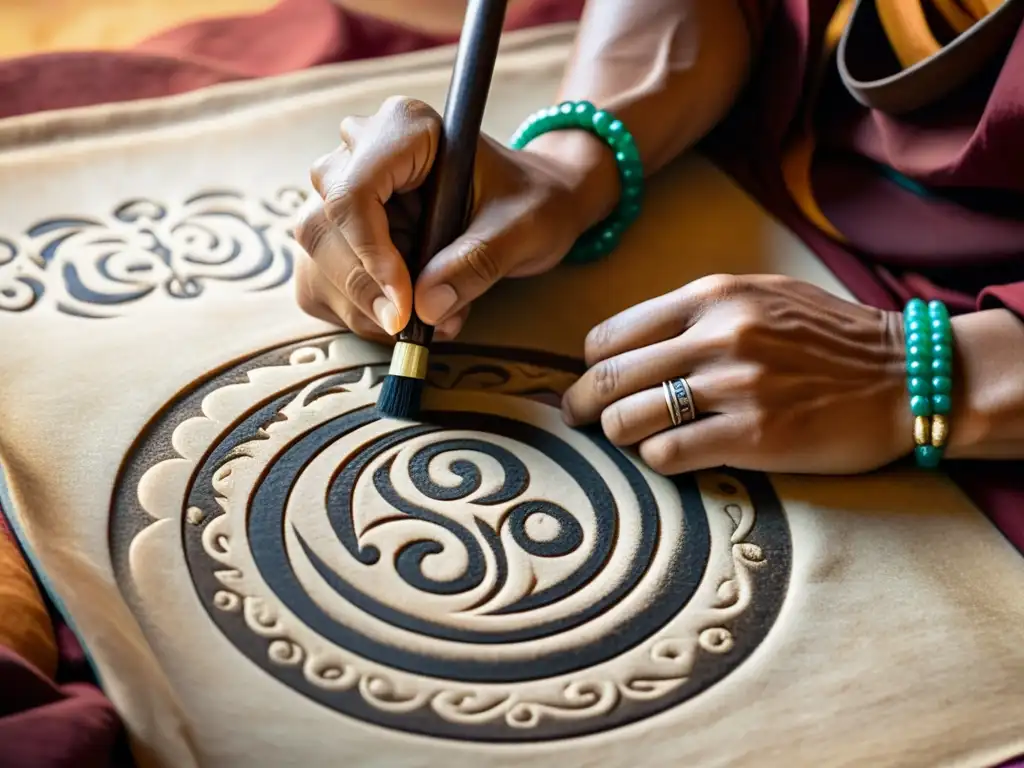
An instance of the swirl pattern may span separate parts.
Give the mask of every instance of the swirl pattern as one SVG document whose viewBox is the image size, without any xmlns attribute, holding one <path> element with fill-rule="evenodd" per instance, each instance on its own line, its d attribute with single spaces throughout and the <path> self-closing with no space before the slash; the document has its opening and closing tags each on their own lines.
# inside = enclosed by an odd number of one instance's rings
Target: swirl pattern
<svg viewBox="0 0 1024 768">
<path fill-rule="evenodd" d="M 382 420 L 373 405 L 388 362 L 384 352 L 347 335 L 267 351 L 213 377 L 172 403 L 140 438 L 119 479 L 111 516 L 111 552 L 123 594 L 140 611 L 145 599 L 136 586 L 147 529 L 157 520 L 177 520 L 192 581 L 210 617 L 240 651 L 291 688 L 337 711 L 392 728 L 450 738 L 486 741 L 541 740 L 576 736 L 625 724 L 690 698 L 730 673 L 763 638 L 779 609 L 789 574 L 789 528 L 769 484 L 762 476 L 709 474 L 665 480 L 596 434 L 569 430 L 547 403 L 572 383 L 577 367 L 571 361 L 514 359 L 512 352 L 454 347 L 435 351 L 422 424 Z"/>
<path fill-rule="evenodd" d="M 45 298 L 60 312 L 86 318 L 121 316 L 139 301 L 193 299 L 214 286 L 250 292 L 268 290 L 284 284 L 292 275 L 295 244 L 288 226 L 305 199 L 304 191 L 285 187 L 268 200 L 253 200 L 231 190 L 203 191 L 174 206 L 148 199 L 133 199 L 120 204 L 108 217 L 63 216 L 37 222 L 16 238 L 0 238 L 0 312 L 22 312 L 39 305 Z"/>
</svg>

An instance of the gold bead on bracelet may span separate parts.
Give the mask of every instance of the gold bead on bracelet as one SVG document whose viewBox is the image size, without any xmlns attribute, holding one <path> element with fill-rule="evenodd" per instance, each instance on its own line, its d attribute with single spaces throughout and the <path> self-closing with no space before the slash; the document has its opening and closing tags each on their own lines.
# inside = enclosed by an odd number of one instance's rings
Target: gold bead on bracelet
<svg viewBox="0 0 1024 768">
<path fill-rule="evenodd" d="M 915 444 L 919 446 L 929 444 L 932 436 L 932 430 L 929 418 L 925 416 L 916 416 L 914 422 L 914 434 Z"/>
<path fill-rule="evenodd" d="M 941 414 L 932 415 L 930 440 L 933 447 L 940 448 L 945 447 L 949 432 L 947 417 Z"/>
</svg>

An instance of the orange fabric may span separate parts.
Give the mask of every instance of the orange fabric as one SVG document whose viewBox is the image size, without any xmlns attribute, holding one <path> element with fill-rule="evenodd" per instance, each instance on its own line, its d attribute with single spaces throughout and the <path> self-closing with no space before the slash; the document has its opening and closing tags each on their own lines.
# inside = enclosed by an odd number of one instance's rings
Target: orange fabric
<svg viewBox="0 0 1024 768">
<path fill-rule="evenodd" d="M 19 549 L 6 529 L 0 523 L 0 647 L 6 647 L 30 662 L 46 677 L 52 679 L 56 672 L 58 654 L 53 627 L 45 604 L 32 574 Z"/>
<path fill-rule="evenodd" d="M 8 58 L 32 54 L 77 50 L 113 50 L 131 47 L 146 38 L 184 24 L 211 18 L 259 13 L 274 5 L 278 0 L 0 0 L 0 57 Z"/>
</svg>

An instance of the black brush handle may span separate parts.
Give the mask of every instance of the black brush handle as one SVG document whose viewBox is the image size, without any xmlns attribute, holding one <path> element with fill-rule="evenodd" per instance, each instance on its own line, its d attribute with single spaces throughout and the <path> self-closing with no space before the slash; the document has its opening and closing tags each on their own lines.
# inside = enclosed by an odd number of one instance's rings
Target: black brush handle
<svg viewBox="0 0 1024 768">
<path fill-rule="evenodd" d="M 424 186 L 425 194 L 420 236 L 410 254 L 407 264 L 414 284 L 421 267 L 464 232 L 471 199 L 475 155 L 505 16 L 507 0 L 469 0 L 444 109 L 442 128 L 432 170 Z M 428 346 L 432 340 L 433 327 L 425 325 L 414 312 L 410 322 L 398 335 L 398 340 Z"/>
</svg>

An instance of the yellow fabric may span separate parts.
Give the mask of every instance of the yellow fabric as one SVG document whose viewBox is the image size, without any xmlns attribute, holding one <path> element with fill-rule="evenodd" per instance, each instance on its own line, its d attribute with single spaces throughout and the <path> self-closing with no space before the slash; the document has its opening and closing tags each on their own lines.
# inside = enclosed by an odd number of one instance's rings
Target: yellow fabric
<svg viewBox="0 0 1024 768">
<path fill-rule="evenodd" d="M 0 56 L 7 58 L 38 53 L 74 50 L 119 49 L 132 46 L 148 37 L 183 24 L 211 18 L 262 12 L 276 4 L 278 0 L 0 0 Z"/>
<path fill-rule="evenodd" d="M 841 0 L 826 30 L 817 69 L 813 73 L 808 86 L 808 94 L 799 126 L 784 152 L 781 169 L 784 183 L 794 202 L 806 217 L 828 236 L 839 242 L 846 242 L 845 237 L 828 219 L 814 198 L 811 172 L 816 143 L 813 131 L 813 115 L 819 91 L 840 39 L 852 15 L 856 0 Z M 880 20 L 896 55 L 904 68 L 914 65 L 941 49 L 927 24 L 921 0 L 875 0 Z M 962 7 L 954 0 L 923 0 L 932 3 L 955 31 L 962 32 L 999 6 L 1003 0 L 965 0 Z"/>
<path fill-rule="evenodd" d="M 0 646 L 8 648 L 33 664 L 45 675 L 52 678 L 56 671 L 57 659 L 57 650 L 52 624 L 40 593 L 33 577 L 18 548 L 4 532 L 0 531 Z"/>
<path fill-rule="evenodd" d="M 827 218 L 814 199 L 811 177 L 811 170 L 815 147 L 815 138 L 813 132 L 813 110 L 830 61 L 844 30 L 850 19 L 855 5 L 855 0 L 841 0 L 826 30 L 822 53 L 809 85 L 809 93 L 800 130 L 794 137 L 782 159 L 782 173 L 784 182 L 793 200 L 808 219 L 829 236 L 841 242 L 846 241 L 843 236 Z"/>
</svg>

